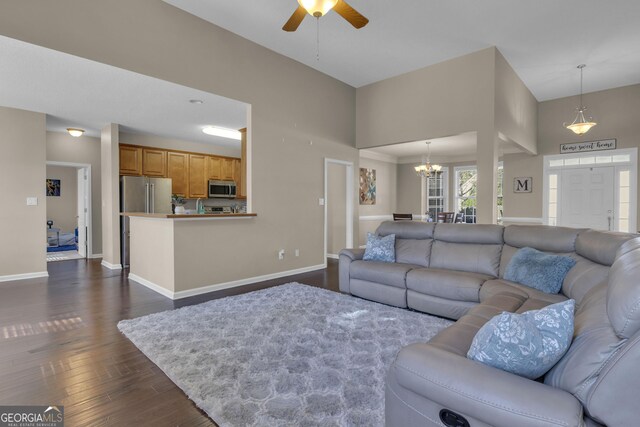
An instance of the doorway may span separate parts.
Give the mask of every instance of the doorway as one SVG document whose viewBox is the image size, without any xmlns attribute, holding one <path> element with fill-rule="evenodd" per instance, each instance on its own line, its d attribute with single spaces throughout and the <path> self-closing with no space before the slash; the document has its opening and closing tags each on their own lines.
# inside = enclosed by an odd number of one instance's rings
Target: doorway
<svg viewBox="0 0 640 427">
<path fill-rule="evenodd" d="M 338 254 L 341 249 L 353 247 L 354 186 L 354 166 L 352 162 L 326 158 L 324 168 L 324 231 L 324 243 L 325 263 L 327 258 L 338 258 Z"/>
<path fill-rule="evenodd" d="M 608 231 L 637 232 L 637 148 L 565 155 L 544 156 L 544 220 L 546 224 L 578 228 L 589 228 Z"/>
<path fill-rule="evenodd" d="M 47 161 L 47 238 L 47 262 L 92 257 L 91 187 L 91 164 Z"/>
</svg>

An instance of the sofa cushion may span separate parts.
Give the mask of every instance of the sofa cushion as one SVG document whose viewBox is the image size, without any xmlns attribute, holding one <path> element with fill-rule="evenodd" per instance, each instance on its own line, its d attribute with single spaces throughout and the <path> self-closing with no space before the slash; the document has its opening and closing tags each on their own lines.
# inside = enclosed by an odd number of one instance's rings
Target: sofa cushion
<svg viewBox="0 0 640 427">
<path fill-rule="evenodd" d="M 558 293 L 562 287 L 562 284 L 567 273 L 577 263 L 572 258 L 544 253 L 533 248 L 527 247 L 518 250 L 514 256 L 510 260 L 504 275 L 504 279 L 522 284 L 547 293 L 554 294 Z"/>
<path fill-rule="evenodd" d="M 503 245 L 493 244 L 451 243 L 437 240 L 433 243 L 429 267 L 485 274 L 496 277 L 498 277 L 501 250 Z"/>
<path fill-rule="evenodd" d="M 504 242 L 509 245 L 518 248 L 527 247 L 531 247 L 541 251 L 550 252 L 575 252 L 575 244 L 578 234 L 584 230 L 563 227 L 549 226 L 541 226 L 511 225 L 505 228 L 504 235 Z"/>
<path fill-rule="evenodd" d="M 376 261 L 369 261 L 361 260 L 359 261 L 353 261 L 350 266 L 350 277 L 353 278 L 400 288 L 406 288 L 406 276 L 409 271 L 416 268 L 420 268 L 420 266 L 410 264 L 392 263 L 388 263 Z"/>
<path fill-rule="evenodd" d="M 493 277 L 485 274 L 483 274 L 431 268 L 421 268 L 409 271 L 406 280 L 407 288 L 424 294 L 436 296 L 453 300 L 472 302 L 479 302 L 479 291 L 482 284 Z"/>
<path fill-rule="evenodd" d="M 548 294 L 529 287 L 502 279 L 487 280 L 482 286 L 480 290 L 480 301 L 484 304 L 493 297 L 497 295 L 516 295 L 522 298 L 522 304 L 524 304 L 529 300 L 540 301 L 540 304 L 547 305 L 553 304 L 567 300 L 567 297 L 562 294 Z M 520 307 L 513 310 L 505 310 L 516 312 L 520 310 Z"/>
<path fill-rule="evenodd" d="M 406 297 L 408 307 L 415 310 L 450 319 L 458 319 L 465 315 L 469 310 L 479 303 L 456 300 L 425 294 L 408 289 Z"/>
<path fill-rule="evenodd" d="M 429 267 L 429 262 L 433 240 L 431 239 L 411 239 L 397 238 L 396 236 L 396 244 L 395 248 L 396 252 L 396 262 L 402 263 L 419 265 L 425 267 Z"/>
<path fill-rule="evenodd" d="M 519 314 L 504 312 L 494 317 L 481 328 L 474 338 L 467 355 L 470 359 L 531 379 L 539 378 L 555 365 L 568 349 L 573 336 L 574 326 L 574 314 L 575 300 L 570 300 L 548 306 L 540 310 L 529 311 Z"/>
<path fill-rule="evenodd" d="M 381 236 L 386 236 L 394 233 L 398 239 L 433 239 L 434 228 L 435 224 L 416 221 L 385 221 L 379 225 L 375 233 Z"/>
<path fill-rule="evenodd" d="M 367 239 L 365 252 L 363 258 L 364 260 L 373 261 L 379 261 L 393 263 L 395 262 L 395 235 L 392 234 L 384 237 L 376 235 L 372 233 L 367 233 Z"/>
<path fill-rule="evenodd" d="M 603 265 L 610 266 L 613 264 L 617 251 L 623 243 L 635 237 L 627 233 L 587 230 L 582 232 L 577 236 L 576 243 L 576 253 L 590 260 Z"/>
<path fill-rule="evenodd" d="M 616 260 L 610 269 L 609 284 L 607 291 L 607 313 L 614 330 L 619 337 L 625 339 L 630 338 L 640 330 L 640 287 L 638 283 L 640 276 L 640 237 L 624 243 L 618 251 Z"/>
<path fill-rule="evenodd" d="M 435 228 L 434 235 L 435 240 L 453 243 L 495 244 L 503 245 L 503 237 L 504 227 L 499 225 L 477 224 L 472 225 L 466 224 L 454 224 L 438 223 Z"/>
<path fill-rule="evenodd" d="M 596 263 L 579 255 L 573 254 L 571 256 L 576 262 L 575 266 L 568 272 L 563 282 L 562 289 L 562 293 L 568 297 L 575 300 L 579 306 L 584 296 L 594 287 L 607 280 L 610 268 L 609 266 Z"/>
</svg>

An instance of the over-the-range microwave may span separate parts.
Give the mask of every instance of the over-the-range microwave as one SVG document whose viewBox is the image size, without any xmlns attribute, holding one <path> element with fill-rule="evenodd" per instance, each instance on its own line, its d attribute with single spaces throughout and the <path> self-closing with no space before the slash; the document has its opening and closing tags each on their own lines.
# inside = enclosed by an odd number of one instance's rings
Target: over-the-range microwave
<svg viewBox="0 0 640 427">
<path fill-rule="evenodd" d="M 208 198 L 236 198 L 236 184 L 234 181 L 208 180 Z"/>
</svg>

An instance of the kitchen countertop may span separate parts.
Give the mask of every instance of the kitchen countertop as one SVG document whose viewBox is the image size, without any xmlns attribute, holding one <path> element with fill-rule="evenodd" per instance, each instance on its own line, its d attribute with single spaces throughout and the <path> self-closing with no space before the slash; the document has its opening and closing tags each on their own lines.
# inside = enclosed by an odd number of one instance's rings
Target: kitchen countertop
<svg viewBox="0 0 640 427">
<path fill-rule="evenodd" d="M 258 215 L 255 213 L 235 213 L 213 214 L 170 214 L 148 213 L 124 212 L 120 214 L 121 216 L 138 217 L 148 218 L 171 219 L 210 219 L 233 218 L 235 217 L 240 218 L 255 217 Z"/>
</svg>

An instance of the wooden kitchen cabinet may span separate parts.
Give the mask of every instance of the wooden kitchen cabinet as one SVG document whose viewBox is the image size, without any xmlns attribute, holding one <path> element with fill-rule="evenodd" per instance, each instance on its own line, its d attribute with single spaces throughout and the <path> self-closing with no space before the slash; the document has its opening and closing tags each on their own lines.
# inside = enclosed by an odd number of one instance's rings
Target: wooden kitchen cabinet
<svg viewBox="0 0 640 427">
<path fill-rule="evenodd" d="M 153 177 L 166 177 L 167 173 L 167 164 L 166 160 L 167 154 L 167 150 L 142 148 L 142 165 L 143 175 Z"/>
<path fill-rule="evenodd" d="M 189 154 L 189 198 L 204 198 L 208 197 L 208 179 L 206 171 L 207 171 L 207 160 L 208 156 L 195 154 Z"/>
<path fill-rule="evenodd" d="M 240 159 L 234 159 L 234 180 L 236 183 L 236 191 L 237 197 L 242 197 L 245 195 L 244 186 L 244 180 L 242 174 L 242 168 Z"/>
<path fill-rule="evenodd" d="M 222 175 L 221 173 L 222 163 L 222 158 L 211 156 L 207 156 L 207 175 L 208 179 L 215 180 L 220 180 Z"/>
<path fill-rule="evenodd" d="M 168 151 L 167 154 L 167 177 L 172 179 L 172 193 L 186 198 L 189 194 L 189 155 L 185 153 Z"/>
<path fill-rule="evenodd" d="M 234 165 L 234 159 L 230 158 L 222 158 L 221 177 L 221 179 L 226 180 L 234 180 L 234 174 L 235 170 Z"/>
<path fill-rule="evenodd" d="M 142 171 L 143 160 L 142 153 L 142 148 L 133 146 L 119 145 L 119 152 L 120 175 L 125 175 L 142 176 Z"/>
</svg>

